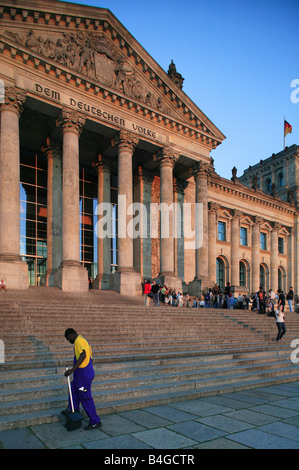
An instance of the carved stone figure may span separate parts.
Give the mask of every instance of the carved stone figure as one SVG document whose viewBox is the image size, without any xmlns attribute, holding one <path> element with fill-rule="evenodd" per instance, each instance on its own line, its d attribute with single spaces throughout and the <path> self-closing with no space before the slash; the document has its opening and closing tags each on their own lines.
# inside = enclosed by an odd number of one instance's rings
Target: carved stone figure
<svg viewBox="0 0 299 470">
<path fill-rule="evenodd" d="M 164 113 L 171 114 L 170 108 L 166 106 L 159 95 L 155 93 L 141 77 L 136 72 L 133 66 L 128 59 L 107 37 L 104 33 L 98 33 L 81 31 L 75 32 L 64 32 L 59 38 L 53 39 L 49 37 L 45 39 L 41 36 L 36 36 L 35 31 L 31 29 L 22 37 L 17 33 L 13 33 L 9 31 L 4 32 L 7 36 L 19 44 L 24 46 L 36 53 L 51 59 L 60 64 L 77 72 L 112 88 L 130 97 L 159 110 Z"/>
</svg>

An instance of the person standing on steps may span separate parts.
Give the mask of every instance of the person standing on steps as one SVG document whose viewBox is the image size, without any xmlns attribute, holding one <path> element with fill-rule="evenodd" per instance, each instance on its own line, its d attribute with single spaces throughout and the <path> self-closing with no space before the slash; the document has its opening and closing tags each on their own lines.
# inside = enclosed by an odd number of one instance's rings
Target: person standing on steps
<svg viewBox="0 0 299 470">
<path fill-rule="evenodd" d="M 286 329 L 284 317 L 283 305 L 281 303 L 279 306 L 279 311 L 278 309 L 275 313 L 276 317 L 276 322 L 278 330 L 276 341 L 283 341 L 282 338 L 286 332 Z"/>
<path fill-rule="evenodd" d="M 70 343 L 74 345 L 74 358 L 73 367 L 65 372 L 66 377 L 73 374 L 73 379 L 71 383 L 71 388 L 74 407 L 75 410 L 79 410 L 80 402 L 84 410 L 88 416 L 90 421 L 84 430 L 89 430 L 101 427 L 101 420 L 97 413 L 91 391 L 91 385 L 95 375 L 92 363 L 92 350 L 87 341 L 72 328 L 68 328 L 65 332 L 64 336 Z M 71 409 L 70 402 L 68 407 Z"/>
</svg>

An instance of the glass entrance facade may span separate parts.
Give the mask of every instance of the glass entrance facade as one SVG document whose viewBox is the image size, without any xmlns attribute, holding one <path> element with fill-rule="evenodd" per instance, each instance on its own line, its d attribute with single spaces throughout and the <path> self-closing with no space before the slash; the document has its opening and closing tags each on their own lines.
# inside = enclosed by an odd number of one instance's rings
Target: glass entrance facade
<svg viewBox="0 0 299 470">
<path fill-rule="evenodd" d="M 41 279 L 45 275 L 47 267 L 47 161 L 45 157 L 37 153 L 29 152 L 22 149 L 20 159 L 20 252 L 22 259 L 28 263 L 29 284 L 35 286 L 40 285 Z"/>
</svg>

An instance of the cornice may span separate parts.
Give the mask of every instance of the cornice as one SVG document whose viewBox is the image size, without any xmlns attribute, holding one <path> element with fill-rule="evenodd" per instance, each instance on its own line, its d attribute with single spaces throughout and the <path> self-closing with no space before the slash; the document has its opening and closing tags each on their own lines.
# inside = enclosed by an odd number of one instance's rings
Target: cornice
<svg viewBox="0 0 299 470">
<path fill-rule="evenodd" d="M 3 0 L 0 7 L 0 18 L 2 25 L 9 27 L 12 20 L 17 25 L 30 28 L 52 26 L 63 31 L 67 28 L 74 28 L 79 31 L 100 32 L 108 33 L 110 38 L 135 65 L 146 78 L 168 101 L 181 116 L 181 120 L 161 113 L 156 110 L 132 100 L 113 89 L 92 82 L 88 77 L 73 72 L 68 69 L 64 70 L 61 65 L 28 50 L 22 50 L 20 45 L 9 41 L 6 37 L 2 37 L 1 49 L 11 50 L 12 57 L 21 56 L 22 60 L 28 63 L 33 59 L 34 67 L 45 66 L 45 72 L 49 73 L 51 69 L 58 78 L 62 77 L 68 84 L 74 77 L 76 86 L 84 85 L 88 92 L 91 88 L 98 94 L 102 88 L 113 99 L 119 101 L 121 106 L 127 104 L 135 108 L 137 113 L 148 115 L 152 120 L 156 115 L 158 120 L 162 121 L 179 132 L 190 138 L 198 140 L 209 149 L 215 148 L 226 138 L 183 91 L 175 85 L 169 76 L 154 60 L 116 18 L 109 10 L 95 7 L 89 7 L 62 2 L 50 1 L 7 1 Z"/>
<path fill-rule="evenodd" d="M 249 188 L 241 183 L 234 183 L 227 179 L 223 178 L 218 175 L 212 175 L 208 180 L 208 187 L 228 194 L 251 203 L 256 203 L 260 206 L 264 206 L 290 214 L 296 215 L 296 210 L 295 206 L 291 204 L 276 197 L 276 198 L 273 197 L 264 193 L 260 190 L 256 190 Z"/>
</svg>

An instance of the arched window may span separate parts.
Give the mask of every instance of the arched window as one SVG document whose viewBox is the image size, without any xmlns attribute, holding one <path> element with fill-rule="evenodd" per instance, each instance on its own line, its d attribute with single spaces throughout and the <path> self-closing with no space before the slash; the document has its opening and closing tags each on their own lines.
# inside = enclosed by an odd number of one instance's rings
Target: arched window
<svg viewBox="0 0 299 470">
<path fill-rule="evenodd" d="M 242 261 L 240 261 L 239 264 L 239 285 L 242 286 L 246 286 L 246 266 L 244 262 Z"/>
<path fill-rule="evenodd" d="M 223 259 L 219 258 L 217 258 L 216 263 L 216 281 L 218 285 L 220 288 L 224 288 L 225 284 L 225 265 Z"/>
</svg>

